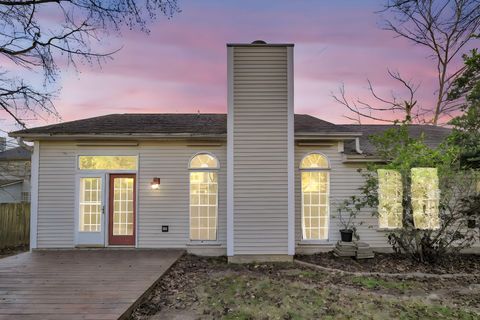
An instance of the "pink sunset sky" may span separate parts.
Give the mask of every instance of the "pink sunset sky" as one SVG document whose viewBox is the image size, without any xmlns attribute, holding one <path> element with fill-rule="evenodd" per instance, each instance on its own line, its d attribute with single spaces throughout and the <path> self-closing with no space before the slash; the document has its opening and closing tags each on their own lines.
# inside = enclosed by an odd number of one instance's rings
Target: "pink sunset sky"
<svg viewBox="0 0 480 320">
<path fill-rule="evenodd" d="M 266 0 L 262 1 L 209 1 L 179 0 L 179 5 L 182 11 L 169 20 L 162 16 L 150 26 L 150 34 L 133 31 L 124 31 L 121 38 L 107 37 L 102 40 L 102 48 L 123 47 L 113 58 L 101 67 L 82 66 L 79 73 L 71 69 L 62 72 L 59 82 L 61 90 L 54 102 L 64 121 L 96 116 L 111 113 L 186 113 L 197 112 L 226 113 L 226 43 L 250 42 L 259 38 L 270 42 L 295 43 L 295 112 L 310 114 L 335 123 L 352 122 L 343 116 L 348 113 L 346 109 L 334 101 L 331 95 L 343 83 L 349 96 L 369 98 L 366 79 L 370 79 L 381 93 L 387 95 L 398 86 L 387 77 L 387 69 L 400 72 L 403 76 L 421 84 L 418 97 L 421 103 L 427 106 L 432 103 L 436 79 L 435 68 L 426 51 L 381 29 L 382 17 L 374 12 L 382 9 L 383 1 L 317 1 L 313 0 L 293 1 Z M 52 118 L 31 122 L 30 126 L 54 123 L 61 120 Z"/>
</svg>

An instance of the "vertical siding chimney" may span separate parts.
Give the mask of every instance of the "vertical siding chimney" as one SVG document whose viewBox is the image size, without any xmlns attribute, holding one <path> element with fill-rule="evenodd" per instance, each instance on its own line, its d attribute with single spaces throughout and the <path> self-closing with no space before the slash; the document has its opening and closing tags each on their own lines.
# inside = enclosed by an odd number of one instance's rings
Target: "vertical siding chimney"
<svg viewBox="0 0 480 320">
<path fill-rule="evenodd" d="M 290 258 L 294 253 L 294 169 L 293 164 L 294 156 L 293 71 L 293 44 L 268 44 L 258 39 L 250 44 L 228 44 L 228 145 L 227 228 L 227 252 L 233 261 L 247 255 L 257 260 L 261 257 L 267 259 Z"/>
</svg>

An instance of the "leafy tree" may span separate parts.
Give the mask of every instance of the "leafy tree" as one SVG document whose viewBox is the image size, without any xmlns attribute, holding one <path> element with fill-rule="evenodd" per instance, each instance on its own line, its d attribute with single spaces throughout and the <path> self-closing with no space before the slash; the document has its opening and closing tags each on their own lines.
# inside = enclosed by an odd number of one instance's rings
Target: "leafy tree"
<svg viewBox="0 0 480 320">
<path fill-rule="evenodd" d="M 147 23 L 156 18 L 159 12 L 169 17 L 179 11 L 176 0 L 125 0 L 111 1 L 89 0 L 14 0 L 0 2 L 0 54 L 10 63 L 2 63 L 0 70 L 0 109 L 15 121 L 19 126 L 25 127 L 28 120 L 32 118 L 41 118 L 47 115 L 60 116 L 51 101 L 56 91 L 50 87 L 58 78 L 60 69 L 70 65 L 76 68 L 79 63 L 102 64 L 116 51 L 101 52 L 100 48 L 109 32 L 120 33 L 122 27 L 136 28 L 148 33 Z M 43 85 L 33 83 L 24 75 L 31 72 L 32 78 L 40 75 L 43 80 Z"/>
<path fill-rule="evenodd" d="M 437 148 L 431 148 L 426 145 L 423 137 L 416 139 L 410 137 L 407 123 L 388 130 L 382 134 L 372 137 L 372 141 L 384 163 L 370 165 L 364 173 L 365 183 L 361 189 L 362 193 L 361 200 L 362 206 L 372 208 L 376 216 L 379 198 L 377 169 L 391 169 L 401 173 L 403 190 L 402 199 L 403 212 L 402 217 L 402 228 L 388 230 L 388 241 L 396 252 L 406 254 L 409 258 L 422 262 L 434 262 L 445 254 L 471 246 L 478 237 L 478 229 L 468 227 L 471 220 L 480 218 L 480 212 L 472 209 L 472 205 L 469 201 L 469 195 L 476 196 L 476 183 L 480 177 L 479 170 L 461 168 L 459 161 L 460 147 L 445 142 Z M 411 184 L 412 186 L 412 168 L 438 168 L 440 196 L 439 209 L 440 229 L 428 230 L 418 229 L 414 223 Z"/>
<path fill-rule="evenodd" d="M 449 99 L 453 101 L 458 100 L 462 101 L 461 110 L 465 113 L 454 118 L 450 123 L 453 127 L 453 131 L 450 139 L 450 143 L 455 144 L 462 147 L 461 162 L 462 166 L 480 169 L 480 55 L 476 48 L 468 55 L 464 55 L 465 69 L 464 73 L 455 81 L 449 94 Z"/>
</svg>

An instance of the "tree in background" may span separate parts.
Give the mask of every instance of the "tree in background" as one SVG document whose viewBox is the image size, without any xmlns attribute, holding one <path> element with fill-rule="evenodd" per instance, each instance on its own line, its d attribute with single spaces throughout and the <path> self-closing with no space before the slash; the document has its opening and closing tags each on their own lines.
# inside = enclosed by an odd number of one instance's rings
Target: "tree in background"
<svg viewBox="0 0 480 320">
<path fill-rule="evenodd" d="M 436 148 L 431 148 L 425 144 L 423 137 L 416 139 L 409 137 L 407 123 L 370 138 L 383 162 L 369 165 L 363 173 L 366 182 L 361 189 L 361 196 L 355 201 L 363 207 L 371 208 L 374 215 L 379 216 L 379 169 L 388 170 L 394 170 L 401 181 L 396 185 L 400 185 L 401 208 L 398 216 L 401 221 L 387 231 L 388 240 L 395 252 L 405 254 L 408 258 L 425 263 L 433 263 L 442 258 L 445 254 L 457 252 L 470 246 L 479 239 L 479 230 L 470 222 L 480 220 L 480 211 L 474 209 L 476 202 L 470 200 L 478 196 L 477 184 L 480 178 L 480 171 L 472 168 L 465 168 L 460 165 L 459 158 L 461 147 L 446 142 Z M 416 178 L 421 180 L 424 168 L 436 168 L 438 179 L 438 215 L 432 223 L 426 224 L 432 226 L 422 227 L 418 225 L 418 216 L 415 216 L 415 208 L 419 203 L 416 188 L 423 183 L 413 181 L 413 176 L 417 174 Z M 423 211 L 427 212 L 424 206 Z"/>
<path fill-rule="evenodd" d="M 122 27 L 137 28 L 144 32 L 149 32 L 147 25 L 160 13 L 170 18 L 179 10 L 176 0 L 143 0 L 139 1 L 129 0 L 110 1 L 88 0 L 29 0 L 21 1 L 0 1 L 0 55 L 6 59 L 0 68 L 0 109 L 22 127 L 26 127 L 28 119 L 41 118 L 48 115 L 59 116 L 52 101 L 55 91 L 50 88 L 58 78 L 60 69 L 70 65 L 76 68 L 79 63 L 101 64 L 116 51 L 104 52 L 99 50 L 105 37 L 109 32 L 120 33 Z M 27 71 L 42 77 L 41 85 L 30 83 L 24 75 Z"/>
<path fill-rule="evenodd" d="M 473 50 L 469 55 L 464 55 L 465 69 L 462 75 L 455 80 L 448 96 L 449 100 L 454 101 L 459 101 L 463 114 L 454 118 L 450 123 L 453 127 L 453 131 L 451 137 L 451 143 L 462 147 L 461 160 L 462 166 L 469 168 L 475 168 L 480 169 L 480 55 L 477 50 Z"/>
<path fill-rule="evenodd" d="M 464 64 L 463 71 L 451 85 L 448 99 L 461 106 L 462 115 L 456 117 L 450 122 L 453 127 L 452 132 L 438 148 L 431 148 L 426 145 L 423 137 L 416 139 L 410 137 L 408 122 L 392 128 L 383 133 L 370 137 L 383 163 L 369 165 L 364 173 L 365 183 L 361 190 L 362 196 L 351 198 L 350 202 L 361 207 L 370 207 L 376 216 L 382 210 L 401 220 L 393 224 L 395 228 L 388 231 L 388 239 L 394 250 L 418 261 L 425 262 L 434 262 L 447 253 L 456 252 L 469 247 L 479 238 L 480 208 L 480 55 L 475 49 L 463 56 Z M 416 224 L 414 210 L 417 203 L 415 194 L 417 185 L 412 184 L 413 173 L 422 171 L 414 168 L 436 168 L 438 173 L 438 182 L 439 196 L 438 215 L 439 221 L 435 221 L 433 228 L 419 228 Z M 379 169 L 390 170 L 400 179 L 394 183 L 401 189 L 394 195 L 401 197 L 401 202 L 379 207 L 381 197 L 389 198 L 379 194 Z"/>
<path fill-rule="evenodd" d="M 434 62 L 436 66 L 437 85 L 435 93 L 435 103 L 430 106 L 421 106 L 414 97 L 419 85 L 405 79 L 397 72 L 389 72 L 389 76 L 400 83 L 401 87 L 406 89 L 407 97 L 403 98 L 392 95 L 392 97 L 382 97 L 376 92 L 372 83 L 368 80 L 368 86 L 370 93 L 377 103 L 373 104 L 363 99 L 351 99 L 346 96 L 344 87 L 340 87 L 340 93 L 334 96 L 335 100 L 347 108 L 354 115 L 346 117 L 359 121 L 366 119 L 387 122 L 395 122 L 391 118 L 392 114 L 401 114 L 399 119 L 409 122 L 430 123 L 436 125 L 456 115 L 462 109 L 462 105 L 447 97 L 455 80 L 465 71 L 465 67 L 455 67 L 457 60 L 478 36 L 480 32 L 480 2 L 476 0 L 387 0 L 386 6 L 380 13 L 386 17 L 384 28 L 394 33 L 396 37 L 406 39 L 416 45 L 426 48 L 429 52 L 429 56 Z"/>
</svg>

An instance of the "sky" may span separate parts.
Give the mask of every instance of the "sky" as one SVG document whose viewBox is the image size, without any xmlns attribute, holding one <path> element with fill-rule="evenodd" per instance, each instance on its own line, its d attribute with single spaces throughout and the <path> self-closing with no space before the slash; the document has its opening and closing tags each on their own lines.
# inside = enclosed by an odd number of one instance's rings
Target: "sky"
<svg viewBox="0 0 480 320">
<path fill-rule="evenodd" d="M 90 117 L 113 113 L 155 113 L 159 112 L 178 113 L 204 112 L 225 113 L 227 97 L 226 43 L 249 43 L 258 38 L 270 43 L 295 43 L 294 64 L 295 113 L 307 113 L 335 123 L 349 123 L 347 110 L 333 100 L 332 95 L 343 83 L 348 96 L 369 99 L 366 80 L 370 79 L 380 94 L 388 95 L 398 86 L 387 77 L 387 70 L 399 71 L 405 77 L 421 84 L 418 97 L 422 104 L 429 105 L 433 100 L 436 77 L 433 63 L 427 56 L 425 49 L 398 38 L 390 32 L 381 29 L 382 17 L 375 12 L 383 8 L 384 0 L 344 0 L 332 1 L 310 0 L 241 0 L 236 1 L 192 0 L 179 0 L 181 12 L 168 19 L 162 16 L 150 26 L 151 33 L 147 34 L 137 31 L 124 31 L 121 38 L 103 38 L 102 43 L 107 48 L 123 46 L 104 66 L 81 66 L 79 72 L 70 68 L 62 72 L 59 82 L 61 90 L 54 102 L 62 120 L 53 118 L 30 122 L 31 126 Z"/>
</svg>

